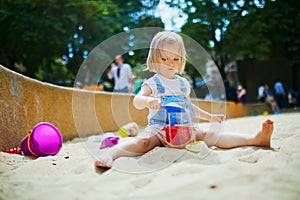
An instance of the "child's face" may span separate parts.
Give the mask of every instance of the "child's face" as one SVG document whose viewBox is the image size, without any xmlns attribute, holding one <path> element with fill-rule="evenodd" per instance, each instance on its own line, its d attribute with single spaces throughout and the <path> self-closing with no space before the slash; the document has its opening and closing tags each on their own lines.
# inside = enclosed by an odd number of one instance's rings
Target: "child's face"
<svg viewBox="0 0 300 200">
<path fill-rule="evenodd" d="M 179 69 L 180 63 L 181 58 L 179 54 L 180 50 L 178 45 L 175 43 L 167 43 L 162 45 L 162 48 L 159 49 L 160 58 L 160 65 L 157 70 L 157 73 L 167 78 L 175 78 L 175 74 L 177 73 Z"/>
</svg>

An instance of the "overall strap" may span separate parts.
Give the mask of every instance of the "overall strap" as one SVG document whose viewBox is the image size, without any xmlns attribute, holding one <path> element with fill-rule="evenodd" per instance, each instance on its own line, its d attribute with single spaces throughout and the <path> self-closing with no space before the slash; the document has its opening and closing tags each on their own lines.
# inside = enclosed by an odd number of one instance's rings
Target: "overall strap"
<svg viewBox="0 0 300 200">
<path fill-rule="evenodd" d="M 158 93 L 165 93 L 165 89 L 162 85 L 159 79 L 158 80 L 158 76 L 157 78 L 155 75 L 154 80 L 157 86 L 157 89 Z"/>
<path fill-rule="evenodd" d="M 186 88 L 184 83 L 183 78 L 182 78 L 179 76 L 177 76 L 180 82 L 181 91 L 184 93 L 185 93 L 187 92 L 187 88 Z"/>
</svg>

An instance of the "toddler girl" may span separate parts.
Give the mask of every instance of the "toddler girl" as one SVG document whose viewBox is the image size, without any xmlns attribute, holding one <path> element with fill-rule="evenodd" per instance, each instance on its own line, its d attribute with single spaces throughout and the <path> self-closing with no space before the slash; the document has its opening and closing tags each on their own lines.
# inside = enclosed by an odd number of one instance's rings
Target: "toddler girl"
<svg viewBox="0 0 300 200">
<path fill-rule="evenodd" d="M 226 119 L 225 115 L 221 114 L 211 114 L 192 104 L 190 100 L 190 84 L 186 79 L 178 75 L 183 73 L 186 61 L 186 53 L 183 41 L 180 35 L 176 33 L 167 31 L 156 33 L 151 43 L 147 61 L 147 69 L 155 73 L 155 75 L 144 82 L 139 93 L 134 98 L 133 104 L 138 109 L 149 108 L 148 125 L 138 138 L 131 138 L 114 146 L 102 152 L 98 160 L 93 164 L 97 167 L 111 168 L 114 160 L 117 158 L 127 156 L 137 156 L 145 153 L 157 146 L 168 146 L 162 136 L 162 128 L 170 123 L 168 121 L 167 111 L 161 107 L 171 104 L 178 105 L 186 110 L 185 115 L 179 118 L 177 123 L 187 123 L 189 118 L 197 118 L 212 122 L 218 122 L 220 123 Z M 222 148 L 230 148 L 249 145 L 257 146 L 270 147 L 270 141 L 273 130 L 273 122 L 270 120 L 263 122 L 262 129 L 255 135 L 249 135 L 233 133 L 222 133 L 208 132 L 198 129 L 195 132 L 195 139 L 204 141 L 209 146 L 216 146 Z"/>
</svg>

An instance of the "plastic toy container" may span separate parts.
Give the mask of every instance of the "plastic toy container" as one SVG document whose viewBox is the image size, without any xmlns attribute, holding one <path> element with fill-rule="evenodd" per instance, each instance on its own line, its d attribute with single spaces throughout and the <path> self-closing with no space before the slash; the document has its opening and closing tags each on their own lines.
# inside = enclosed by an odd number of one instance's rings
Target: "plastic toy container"
<svg viewBox="0 0 300 200">
<path fill-rule="evenodd" d="M 193 139 L 194 127 L 190 126 L 178 126 L 174 125 L 176 126 L 167 126 L 163 127 L 163 131 L 165 132 L 165 138 L 168 145 L 174 147 L 180 148 L 184 148 L 186 144 L 192 141 Z"/>
<path fill-rule="evenodd" d="M 26 137 L 22 140 L 21 145 L 21 149 L 25 156 L 33 156 L 38 157 L 43 156 L 56 155 L 60 150 L 62 146 L 62 137 L 58 129 L 53 125 L 47 122 L 41 122 L 33 127 L 33 128 Z"/>
</svg>

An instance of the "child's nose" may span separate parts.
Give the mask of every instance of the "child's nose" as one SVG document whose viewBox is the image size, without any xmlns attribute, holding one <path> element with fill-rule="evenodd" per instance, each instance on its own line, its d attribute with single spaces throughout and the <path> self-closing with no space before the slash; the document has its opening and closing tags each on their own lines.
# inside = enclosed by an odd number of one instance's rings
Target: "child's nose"
<svg viewBox="0 0 300 200">
<path fill-rule="evenodd" d="M 171 60 L 167 60 L 167 61 L 169 65 L 173 65 L 174 63 L 174 61 L 170 59 Z"/>
</svg>

